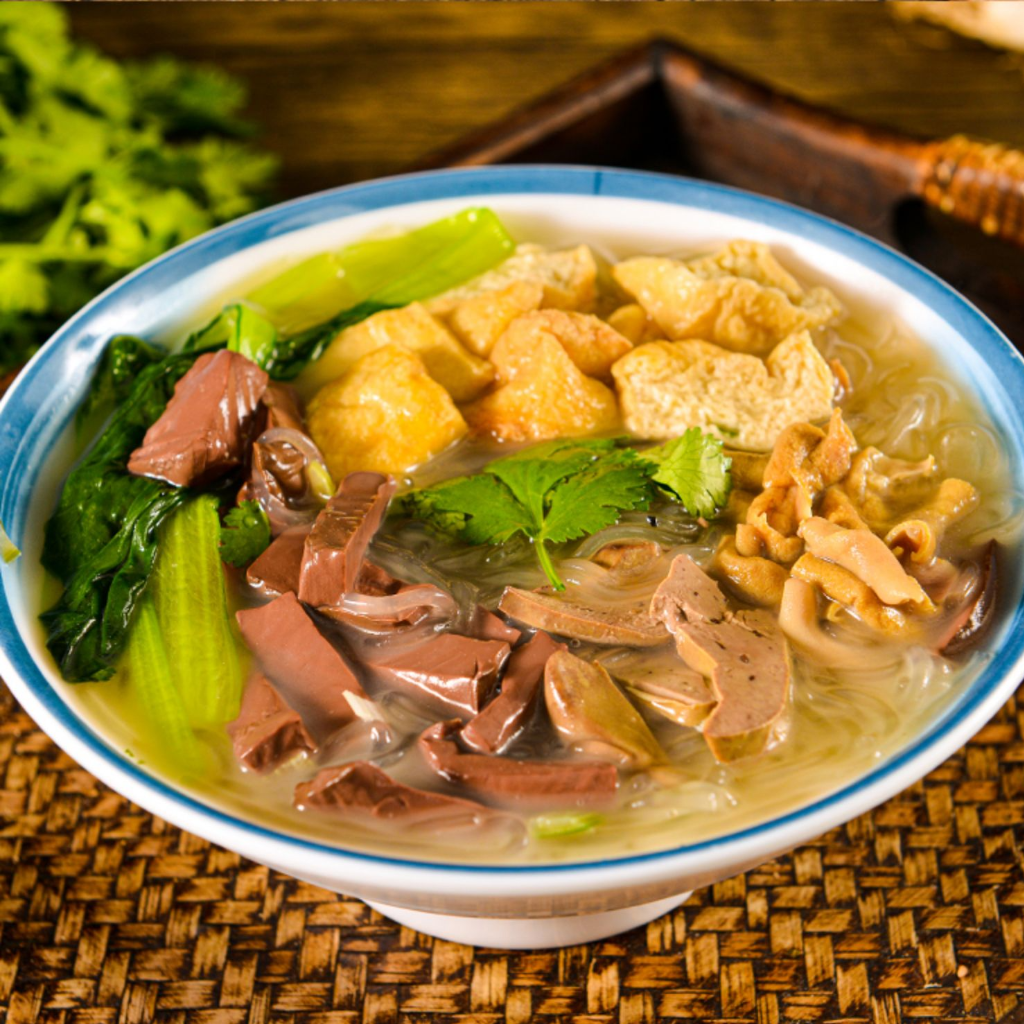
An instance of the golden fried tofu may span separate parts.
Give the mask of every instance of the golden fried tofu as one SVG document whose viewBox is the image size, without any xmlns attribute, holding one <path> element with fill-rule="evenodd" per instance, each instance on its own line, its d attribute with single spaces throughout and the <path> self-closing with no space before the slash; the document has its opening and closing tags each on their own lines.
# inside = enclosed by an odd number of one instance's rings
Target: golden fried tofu
<svg viewBox="0 0 1024 1024">
<path fill-rule="evenodd" d="M 493 379 L 493 370 L 489 363 L 472 354 L 456 339 L 454 335 L 418 302 L 401 308 L 382 311 L 342 331 L 331 343 L 322 356 L 309 367 L 298 381 L 301 389 L 311 389 L 324 384 L 342 375 L 366 354 L 387 345 L 396 345 L 420 356 L 430 376 L 445 388 L 456 401 L 468 401 L 480 393 Z"/>
<path fill-rule="evenodd" d="M 767 245 L 747 240 L 733 240 L 715 253 L 685 261 L 686 265 L 701 278 L 708 279 L 727 277 L 746 278 L 764 286 L 778 288 L 793 302 L 800 302 L 805 294 L 802 286 L 778 261 Z"/>
<path fill-rule="evenodd" d="M 499 290 L 484 292 L 466 299 L 459 303 L 448 317 L 448 325 L 462 343 L 478 356 L 486 358 L 497 340 L 515 318 L 523 314 L 539 309 L 544 296 L 544 285 L 538 280 L 518 280 Z"/>
<path fill-rule="evenodd" d="M 543 287 L 542 308 L 554 308 L 587 312 L 592 310 L 597 297 L 597 265 L 591 250 L 585 244 L 569 250 L 548 251 L 538 245 L 520 245 L 514 254 L 496 267 L 474 279 L 429 300 L 426 306 L 436 316 L 447 316 L 464 300 L 483 293 L 503 289 L 515 281 L 538 281 Z"/>
<path fill-rule="evenodd" d="M 501 381 L 512 378 L 520 363 L 531 358 L 540 336 L 552 337 L 561 345 L 578 368 L 586 375 L 610 380 L 611 367 L 615 361 L 632 349 L 631 343 L 617 331 L 595 316 L 558 310 L 541 310 L 523 315 L 513 320 L 492 349 L 491 360 Z"/>
<path fill-rule="evenodd" d="M 612 367 L 625 425 L 636 436 L 653 439 L 674 438 L 693 425 L 715 434 L 734 447 L 757 451 L 770 450 L 782 429 L 795 422 L 826 420 L 831 415 L 835 384 L 832 372 L 807 332 L 796 333 L 778 345 L 766 359 L 734 352 L 703 341 L 654 342 L 635 348 Z"/>
<path fill-rule="evenodd" d="M 664 333 L 658 325 L 638 303 L 630 303 L 621 306 L 614 310 L 607 318 L 608 324 L 635 345 L 642 344 L 651 341 L 666 339 Z"/>
<path fill-rule="evenodd" d="M 661 257 L 640 257 L 617 264 L 612 271 L 616 280 L 673 339 L 703 338 L 734 351 L 763 355 L 793 333 L 825 325 L 840 316 L 841 308 L 834 296 L 824 287 L 806 291 L 780 266 L 765 246 L 749 243 L 733 243 L 719 254 L 687 262 Z"/>
<path fill-rule="evenodd" d="M 477 435 L 490 435 L 510 442 L 531 441 L 604 433 L 619 428 L 618 409 L 614 393 L 601 382 L 582 373 L 552 333 L 540 331 L 534 332 L 530 346 L 520 344 L 498 367 L 501 382 L 496 389 L 465 408 L 463 412 L 471 430 Z M 491 354 L 500 358 L 501 339 Z"/>
<path fill-rule="evenodd" d="M 352 471 L 367 470 L 399 475 L 427 461 L 464 435 L 468 428 L 448 392 L 429 375 L 420 356 L 394 345 L 386 345 L 364 355 L 340 377 L 319 390 L 307 408 L 307 424 L 311 436 L 323 453 L 332 476 L 338 481 Z"/>
</svg>

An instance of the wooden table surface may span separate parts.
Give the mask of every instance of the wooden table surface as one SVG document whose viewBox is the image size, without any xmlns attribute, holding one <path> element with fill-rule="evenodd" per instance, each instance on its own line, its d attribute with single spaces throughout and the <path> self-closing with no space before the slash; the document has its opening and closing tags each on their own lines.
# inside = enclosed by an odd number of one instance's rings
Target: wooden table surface
<svg viewBox="0 0 1024 1024">
<path fill-rule="evenodd" d="M 896 18 L 891 3 L 801 4 L 373 3 L 327 4 L 133 3 L 72 5 L 73 28 L 117 56 L 140 56 L 165 52 L 222 65 L 247 80 L 251 93 L 250 113 L 265 126 L 264 143 L 282 156 L 281 193 L 292 195 L 404 169 L 434 149 L 536 97 L 614 52 L 651 36 L 664 35 L 781 90 L 862 119 L 935 136 L 964 132 L 1024 146 L 1024 56 L 1000 53 L 931 25 Z"/>
</svg>

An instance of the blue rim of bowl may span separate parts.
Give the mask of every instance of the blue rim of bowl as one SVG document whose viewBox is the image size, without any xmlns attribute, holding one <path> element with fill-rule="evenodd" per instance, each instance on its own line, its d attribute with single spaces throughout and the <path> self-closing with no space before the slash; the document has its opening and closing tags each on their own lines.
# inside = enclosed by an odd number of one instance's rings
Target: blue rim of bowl
<svg viewBox="0 0 1024 1024">
<path fill-rule="evenodd" d="M 82 309 L 57 332 L 23 370 L 0 403 L 0 438 L 7 419 L 22 443 L 0 453 L 0 521 L 18 523 L 30 502 L 32 487 L 17 479 L 16 472 L 34 414 L 16 409 L 16 400 L 82 331 L 85 323 L 142 289 L 138 302 L 148 301 L 173 282 L 253 245 L 329 220 L 423 201 L 504 195 L 553 194 L 645 200 L 730 215 L 777 229 L 832 250 L 884 276 L 949 324 L 987 364 L 1003 400 L 996 420 L 1012 425 L 1011 436 L 1020 454 L 1024 438 L 1024 408 L 1014 404 L 1010 393 L 1024 394 L 1024 359 L 993 323 L 944 281 L 891 248 L 843 224 L 783 202 L 733 188 L 667 175 L 588 166 L 522 165 L 512 167 L 474 168 L 403 175 L 321 192 L 259 211 L 193 239 L 128 275 Z M 155 795 L 217 824 L 302 851 L 356 861 L 428 871 L 488 873 L 500 875 L 597 870 L 659 861 L 761 838 L 845 803 L 928 755 L 1002 687 L 1024 657 L 1024 599 L 1018 603 L 1011 620 L 1002 628 L 1003 642 L 960 700 L 951 702 L 933 724 L 911 744 L 849 784 L 798 809 L 724 836 L 642 854 L 566 863 L 514 865 L 460 864 L 365 853 L 268 829 L 218 809 L 177 790 L 115 751 L 73 712 L 42 673 L 15 626 L 3 577 L 0 573 L 0 660 L 54 719 L 95 756 Z M 989 404 L 991 390 L 977 396 Z"/>
</svg>

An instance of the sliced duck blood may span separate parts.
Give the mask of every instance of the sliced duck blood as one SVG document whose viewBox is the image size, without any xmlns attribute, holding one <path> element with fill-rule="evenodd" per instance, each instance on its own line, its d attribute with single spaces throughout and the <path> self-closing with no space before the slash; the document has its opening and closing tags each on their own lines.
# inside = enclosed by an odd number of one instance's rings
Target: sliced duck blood
<svg viewBox="0 0 1024 1024">
<path fill-rule="evenodd" d="M 608 759 L 627 767 L 642 768 L 666 762 L 665 754 L 645 722 L 602 665 L 584 660 L 564 650 L 551 655 L 546 664 L 544 690 L 548 715 L 556 731 L 566 745 L 591 755 Z"/>
<path fill-rule="evenodd" d="M 772 614 L 764 611 L 730 612 L 718 585 L 686 555 L 678 555 L 669 574 L 656 591 L 651 602 L 652 615 L 661 618 L 673 635 L 679 654 L 690 668 L 709 678 L 717 704 L 703 724 L 702 733 L 716 759 L 726 762 L 762 752 L 787 708 L 790 683 L 790 662 L 787 644 Z"/>
<path fill-rule="evenodd" d="M 983 637 L 992 624 L 998 586 L 998 551 L 996 543 L 992 541 L 988 544 L 981 559 L 979 584 L 974 588 L 973 595 L 959 610 L 939 641 L 939 652 L 948 657 L 954 657 L 968 650 Z"/>
<path fill-rule="evenodd" d="M 325 507 L 319 514 L 307 539 L 301 572 L 298 595 L 302 601 L 313 606 L 338 605 L 345 594 L 354 591 L 367 548 L 380 525 L 396 486 L 394 479 L 377 473 L 357 472 L 348 475 Z"/>
<path fill-rule="evenodd" d="M 586 607 L 553 595 L 507 587 L 499 603 L 499 609 L 512 619 L 534 628 L 580 641 L 602 645 L 617 645 L 644 647 L 660 645 L 670 638 L 665 626 L 651 617 L 645 603 L 624 609 Z"/>
<path fill-rule="evenodd" d="M 378 684 L 385 689 L 397 689 L 407 693 L 439 712 L 468 718 L 478 713 L 491 695 L 510 652 L 508 642 L 481 640 L 451 633 L 434 634 L 420 643 L 381 648 L 369 665 Z"/>
<path fill-rule="evenodd" d="M 607 806 L 614 798 L 618 783 L 617 769 L 612 763 L 568 760 L 532 761 L 461 752 L 454 739 L 461 728 L 461 721 L 438 722 L 422 734 L 419 741 L 420 750 L 431 769 L 449 782 L 463 786 L 487 800 L 506 805 L 532 809 Z"/>
<path fill-rule="evenodd" d="M 334 733 L 356 717 L 345 695 L 348 691 L 360 697 L 367 698 L 354 673 L 341 654 L 319 631 L 294 594 L 287 592 L 266 605 L 238 611 L 236 617 L 246 644 L 259 661 L 263 670 L 288 702 L 300 715 L 306 727 L 317 743 L 322 744 Z"/>
<path fill-rule="evenodd" d="M 222 350 L 201 355 L 176 385 L 174 394 L 161 415 L 145 434 L 142 445 L 131 454 L 128 464 L 130 473 L 156 478 L 178 486 L 201 486 L 209 483 L 228 471 L 242 465 L 257 422 L 257 408 L 268 383 L 268 375 L 254 363 L 235 352 Z"/>
<path fill-rule="evenodd" d="M 263 395 L 261 403 L 264 409 L 264 417 L 263 430 L 282 428 L 305 432 L 304 424 L 300 401 L 297 392 L 289 385 L 278 382 L 270 382 Z"/>
<path fill-rule="evenodd" d="M 393 576 L 385 570 L 366 559 L 364 559 L 360 567 L 355 588 L 358 593 L 373 596 L 387 596 L 395 593 L 407 584 Z"/>
<path fill-rule="evenodd" d="M 238 717 L 226 726 L 237 759 L 245 769 L 258 773 L 269 772 L 301 755 L 316 752 L 316 744 L 303 724 L 301 718 L 263 674 L 257 671 L 252 674 L 246 684 Z"/>
<path fill-rule="evenodd" d="M 459 829 L 477 826 L 500 817 L 493 810 L 475 802 L 458 797 L 417 789 L 393 780 L 381 769 L 364 761 L 321 769 L 312 780 L 296 785 L 293 804 L 299 809 L 328 812 L 360 824 L 388 830 L 396 825 L 425 826 L 435 830 Z"/>
<path fill-rule="evenodd" d="M 289 528 L 278 535 L 264 551 L 250 565 L 246 573 L 247 583 L 264 597 L 272 598 L 288 592 L 297 593 L 305 542 L 311 528 L 311 524 Z"/>
<path fill-rule="evenodd" d="M 509 624 L 499 616 L 478 603 L 470 615 L 466 628 L 466 633 L 474 638 L 504 641 L 514 646 L 522 636 L 522 632 Z"/>
<path fill-rule="evenodd" d="M 566 649 L 564 644 L 559 643 L 543 632 L 538 632 L 510 655 L 499 693 L 461 729 L 460 739 L 469 748 L 479 753 L 492 755 L 503 753 L 523 730 L 533 715 L 542 686 L 545 666 L 548 660 L 555 652 Z"/>
</svg>

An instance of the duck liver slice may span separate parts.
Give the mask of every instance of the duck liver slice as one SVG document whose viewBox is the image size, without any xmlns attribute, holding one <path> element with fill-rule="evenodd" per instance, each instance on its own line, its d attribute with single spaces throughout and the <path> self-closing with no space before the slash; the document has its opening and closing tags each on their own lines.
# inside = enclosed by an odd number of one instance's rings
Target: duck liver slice
<svg viewBox="0 0 1024 1024">
<path fill-rule="evenodd" d="M 681 555 L 673 560 L 669 573 L 656 590 L 651 601 L 651 616 L 664 623 L 668 630 L 674 633 L 677 628 L 688 621 L 723 621 L 729 612 L 727 601 L 718 584 L 705 573 L 689 556 Z"/>
<path fill-rule="evenodd" d="M 656 591 L 651 602 L 651 614 L 661 619 L 673 634 L 680 655 L 689 666 L 709 678 L 717 703 L 703 725 L 703 735 L 716 759 L 724 762 L 759 753 L 765 748 L 774 726 L 788 706 L 790 666 L 787 644 L 772 614 L 764 611 L 730 612 L 718 585 L 685 554 L 677 556 L 669 574 Z"/>
<path fill-rule="evenodd" d="M 246 684 L 238 717 L 226 726 L 237 759 L 248 770 L 258 773 L 268 772 L 304 753 L 314 753 L 316 745 L 296 711 L 289 706 L 262 672 L 253 672 Z"/>
<path fill-rule="evenodd" d="M 495 802 L 541 809 L 546 807 L 563 809 L 608 804 L 613 800 L 618 784 L 616 767 L 607 762 L 567 761 L 531 761 L 462 753 L 454 741 L 462 723 L 455 720 L 435 724 L 420 736 L 419 747 L 428 765 L 445 780 L 463 786 Z"/>
<path fill-rule="evenodd" d="M 206 484 L 243 463 L 257 423 L 257 409 L 268 384 L 268 375 L 253 362 L 235 352 L 223 350 L 201 355 L 177 384 L 173 395 L 160 417 L 148 430 L 141 446 L 130 455 L 128 466 L 130 473 L 156 478 L 178 486 L 197 486 Z"/>
<path fill-rule="evenodd" d="M 258 659 L 265 673 L 280 691 L 286 701 L 298 712 L 311 735 L 320 744 L 356 717 L 345 695 L 346 691 L 366 697 L 356 677 L 342 656 L 319 631 L 294 594 L 287 593 L 260 607 L 237 611 L 236 616 L 245 642 Z"/>
<path fill-rule="evenodd" d="M 386 827 L 396 824 L 426 825 L 439 829 L 478 825 L 495 817 L 494 811 L 470 800 L 413 788 L 393 780 L 384 771 L 365 761 L 323 768 L 312 780 L 296 785 L 294 802 L 297 809 L 327 811 L 369 826 Z"/>
<path fill-rule="evenodd" d="M 527 642 L 512 652 L 501 685 L 501 691 L 486 706 L 465 725 L 460 734 L 462 742 L 476 752 L 489 755 L 500 754 L 515 740 L 533 713 L 538 699 L 548 658 L 557 651 L 566 649 L 565 645 L 557 642 L 543 632 L 538 632 Z"/>
<path fill-rule="evenodd" d="M 325 508 L 319 514 L 306 541 L 300 576 L 298 595 L 302 601 L 315 607 L 338 604 L 345 593 L 354 591 L 366 550 L 381 522 L 397 485 L 392 478 L 373 472 L 358 472 L 347 475 Z"/>
<path fill-rule="evenodd" d="M 507 642 L 476 639 L 451 633 L 441 633 L 421 643 L 398 648 L 390 654 L 385 647 L 382 658 L 374 659 L 370 666 L 381 686 L 404 690 L 444 713 L 468 717 L 477 714 L 487 701 L 509 656 L 510 648 Z"/>
<path fill-rule="evenodd" d="M 623 611 L 589 608 L 549 594 L 527 591 L 513 587 L 506 587 L 498 608 L 511 618 L 534 628 L 578 640 L 603 645 L 620 645 L 644 647 L 661 645 L 670 638 L 664 625 L 650 616 L 648 608 L 641 606 Z"/>
</svg>

